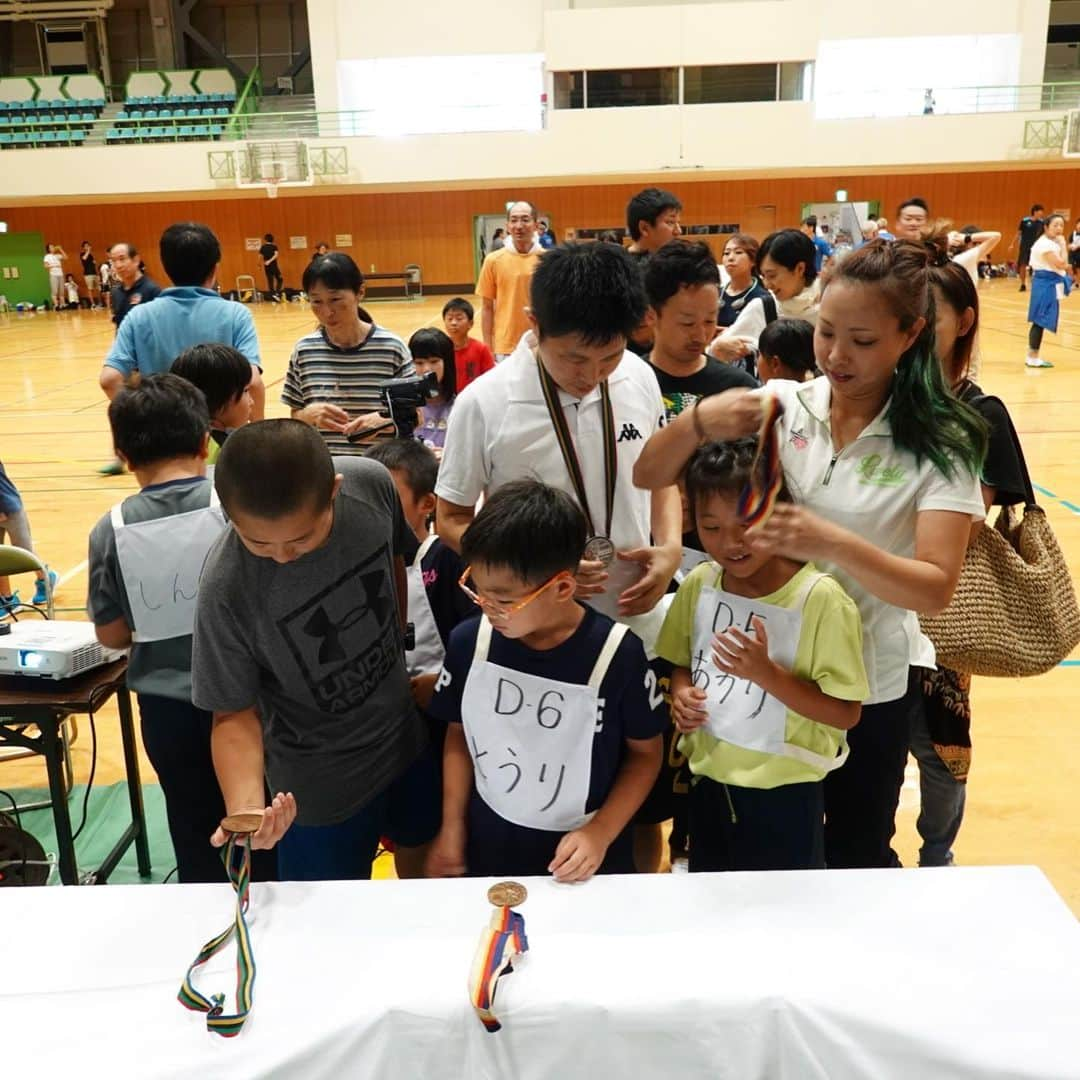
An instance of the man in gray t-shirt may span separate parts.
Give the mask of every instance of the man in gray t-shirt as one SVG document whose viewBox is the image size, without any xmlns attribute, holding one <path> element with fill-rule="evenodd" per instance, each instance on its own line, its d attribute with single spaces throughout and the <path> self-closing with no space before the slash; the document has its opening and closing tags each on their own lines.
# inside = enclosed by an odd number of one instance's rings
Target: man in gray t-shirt
<svg viewBox="0 0 1080 1080">
<path fill-rule="evenodd" d="M 272 790 L 295 794 L 297 819 L 278 844 L 281 879 L 366 878 L 380 834 L 408 848 L 426 843 L 437 831 L 440 799 L 436 763 L 412 697 L 403 655 L 404 557 L 415 549 L 390 473 L 378 463 L 356 458 L 331 459 L 317 431 L 298 421 L 271 420 L 241 428 L 223 445 L 214 480 L 232 526 L 209 553 L 200 584 L 193 649 L 193 701 L 215 714 L 214 758 L 229 814 L 261 808 L 262 750 Z"/>
</svg>

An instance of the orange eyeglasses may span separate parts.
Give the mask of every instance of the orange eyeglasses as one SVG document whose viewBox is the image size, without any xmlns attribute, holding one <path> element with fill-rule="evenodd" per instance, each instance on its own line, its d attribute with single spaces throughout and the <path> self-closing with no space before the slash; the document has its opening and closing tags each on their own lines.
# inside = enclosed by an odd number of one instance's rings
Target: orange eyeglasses
<svg viewBox="0 0 1080 1080">
<path fill-rule="evenodd" d="M 572 574 L 567 570 L 560 571 L 520 601 L 508 604 L 484 598 L 467 585 L 472 570 L 471 565 L 466 567 L 458 583 L 463 592 L 477 605 L 488 614 L 500 618 L 508 618 L 519 612 L 551 586 L 564 579 L 572 579 Z"/>
</svg>

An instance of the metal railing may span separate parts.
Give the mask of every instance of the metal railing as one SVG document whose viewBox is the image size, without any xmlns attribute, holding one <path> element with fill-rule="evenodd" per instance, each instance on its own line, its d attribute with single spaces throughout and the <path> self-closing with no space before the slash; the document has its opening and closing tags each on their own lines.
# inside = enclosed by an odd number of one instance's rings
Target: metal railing
<svg viewBox="0 0 1080 1080">
<path fill-rule="evenodd" d="M 462 122 L 462 110 L 431 103 L 419 114 L 389 117 L 384 113 L 360 110 L 329 112 L 310 111 L 258 112 L 259 74 L 256 68 L 250 76 L 229 116 L 212 118 L 217 129 L 211 134 L 202 129 L 209 118 L 180 117 L 132 118 L 122 121 L 110 118 L 79 122 L 48 118 L 47 122 L 0 126 L 0 132 L 29 134 L 29 139 L 3 143 L 5 148 L 57 146 L 111 143 L 199 141 L 217 143 L 234 141 L 369 137 L 463 131 L 503 132 L 522 129 L 509 122 L 501 106 L 479 106 L 469 110 L 469 122 Z M 1004 112 L 1027 113 L 1080 109 L 1080 81 L 1029 86 L 990 86 L 934 91 L 934 115 Z M 860 98 L 857 103 L 846 97 L 843 112 L 834 118 L 919 115 L 924 112 L 923 89 Z M 829 118 L 830 98 L 817 98 L 818 119 Z M 135 132 L 132 138 L 110 139 L 110 132 L 120 128 Z M 743 108 L 736 103 L 716 108 Z M 907 100 L 910 108 L 897 110 Z M 792 103 L 777 103 L 778 108 Z"/>
<path fill-rule="evenodd" d="M 973 87 L 913 88 L 868 92 L 848 91 L 831 95 L 817 95 L 814 100 L 818 119 L 846 119 L 927 115 L 963 115 L 1002 112 L 1037 112 L 1074 109 L 1080 108 L 1080 81 L 1017 86 L 995 85 Z"/>
</svg>

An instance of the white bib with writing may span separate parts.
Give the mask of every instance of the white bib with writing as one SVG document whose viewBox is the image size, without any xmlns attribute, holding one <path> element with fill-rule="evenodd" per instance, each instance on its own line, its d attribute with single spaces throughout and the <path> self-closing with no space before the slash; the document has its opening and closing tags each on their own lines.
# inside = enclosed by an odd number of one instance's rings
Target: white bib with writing
<svg viewBox="0 0 1080 1080">
<path fill-rule="evenodd" d="M 540 830 L 566 832 L 581 827 L 593 816 L 585 811 L 590 786 L 593 745 L 602 706 L 598 691 L 627 628 L 617 622 L 611 629 L 587 684 L 564 683 L 503 667 L 487 661 L 492 629 L 486 616 L 480 620 L 474 659 L 463 692 L 461 714 L 479 796 L 496 814 L 514 824 Z"/>
<path fill-rule="evenodd" d="M 705 691 L 708 716 L 706 730 L 715 737 L 734 746 L 759 752 L 795 758 L 826 772 L 838 767 L 847 757 L 847 747 L 835 758 L 828 758 L 786 741 L 787 706 L 751 681 L 721 671 L 713 661 L 713 638 L 733 626 L 753 637 L 752 617 L 758 616 L 765 625 L 770 659 L 788 671 L 792 671 L 801 630 L 803 608 L 809 592 L 825 574 L 809 575 L 793 606 L 786 608 L 740 596 L 709 586 L 702 586 L 695 611 L 692 645 L 692 679 L 695 686 Z"/>
<path fill-rule="evenodd" d="M 112 508 L 111 517 L 116 539 L 118 559 L 133 619 L 132 641 L 143 643 L 188 636 L 193 633 L 198 583 L 209 550 L 228 525 L 218 502 L 216 491 L 211 488 L 210 505 L 205 508 L 147 521 L 124 524 L 120 503 Z"/>
<path fill-rule="evenodd" d="M 438 537 L 430 535 L 420 547 L 412 564 L 406 569 L 407 587 L 407 619 L 413 624 L 416 648 L 406 651 L 405 657 L 408 674 L 413 677 L 423 674 L 437 674 L 441 669 L 446 655 L 427 593 L 423 577 L 422 561 Z"/>
</svg>

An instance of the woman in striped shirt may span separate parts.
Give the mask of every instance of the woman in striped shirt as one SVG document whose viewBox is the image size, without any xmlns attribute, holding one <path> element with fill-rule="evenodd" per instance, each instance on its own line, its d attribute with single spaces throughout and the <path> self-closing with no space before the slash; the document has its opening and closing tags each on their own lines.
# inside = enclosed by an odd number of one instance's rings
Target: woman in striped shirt
<svg viewBox="0 0 1080 1080">
<path fill-rule="evenodd" d="M 376 325 L 359 303 L 363 293 L 363 275 L 353 260 L 342 252 L 332 252 L 314 259 L 303 275 L 303 289 L 319 322 L 318 328 L 301 338 L 294 348 L 285 377 L 281 401 L 290 407 L 292 417 L 309 423 L 320 431 L 333 455 L 361 455 L 375 440 L 392 436 L 394 429 L 380 413 L 379 383 L 415 374 L 409 351 L 399 337 Z"/>
</svg>

